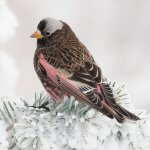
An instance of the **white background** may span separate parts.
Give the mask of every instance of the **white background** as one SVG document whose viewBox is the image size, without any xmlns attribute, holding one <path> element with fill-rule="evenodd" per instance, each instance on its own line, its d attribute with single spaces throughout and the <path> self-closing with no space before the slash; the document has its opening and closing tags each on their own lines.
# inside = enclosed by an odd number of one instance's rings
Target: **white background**
<svg viewBox="0 0 150 150">
<path fill-rule="evenodd" d="M 17 96 L 24 96 L 29 98 L 34 97 L 34 93 L 43 89 L 34 71 L 33 64 L 33 57 L 36 46 L 36 41 L 29 36 L 34 32 L 39 21 L 43 18 L 49 16 L 65 21 L 70 25 L 80 39 L 86 46 L 94 56 L 96 60 L 102 69 L 106 77 L 112 80 L 116 80 L 120 83 L 125 83 L 131 96 L 133 104 L 140 108 L 145 108 L 150 109 L 150 87 L 149 89 L 150 81 L 150 10 L 150 1 L 148 0 L 97 0 L 9 0 L 7 2 L 9 7 L 16 17 L 17 17 L 19 26 L 16 30 L 16 35 L 3 45 L 3 48 L 16 60 L 17 67 L 20 72 L 15 92 Z"/>
</svg>

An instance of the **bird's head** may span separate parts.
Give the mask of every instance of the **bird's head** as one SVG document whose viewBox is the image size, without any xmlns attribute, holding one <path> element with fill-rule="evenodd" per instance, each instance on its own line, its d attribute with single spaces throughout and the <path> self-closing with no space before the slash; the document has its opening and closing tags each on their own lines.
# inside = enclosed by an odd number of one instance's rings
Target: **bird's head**
<svg viewBox="0 0 150 150">
<path fill-rule="evenodd" d="M 43 39 L 50 37 L 52 34 L 58 30 L 61 30 L 63 26 L 63 23 L 60 21 L 56 19 L 48 17 L 49 18 L 45 18 L 40 21 L 37 27 L 37 31 L 31 35 L 32 38 Z"/>
</svg>

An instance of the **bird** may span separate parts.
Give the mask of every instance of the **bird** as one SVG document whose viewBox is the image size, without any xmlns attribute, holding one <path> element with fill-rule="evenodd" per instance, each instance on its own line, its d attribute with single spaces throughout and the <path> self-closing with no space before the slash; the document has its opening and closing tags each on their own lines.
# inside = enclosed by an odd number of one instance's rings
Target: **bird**
<svg viewBox="0 0 150 150">
<path fill-rule="evenodd" d="M 35 51 L 34 58 L 34 65 L 35 71 L 45 89 L 54 101 L 62 101 L 65 96 L 73 96 L 77 100 L 82 103 L 86 104 L 100 112 L 111 119 L 115 118 L 119 123 L 123 123 L 127 120 L 138 121 L 140 118 L 123 107 L 117 103 L 114 97 L 113 92 L 110 86 L 107 82 L 104 82 L 104 77 L 100 67 L 98 65 L 89 51 L 79 39 L 69 25 L 63 21 L 50 17 L 48 17 L 41 20 L 38 24 L 36 31 L 30 36 L 37 39 L 37 47 Z"/>
</svg>

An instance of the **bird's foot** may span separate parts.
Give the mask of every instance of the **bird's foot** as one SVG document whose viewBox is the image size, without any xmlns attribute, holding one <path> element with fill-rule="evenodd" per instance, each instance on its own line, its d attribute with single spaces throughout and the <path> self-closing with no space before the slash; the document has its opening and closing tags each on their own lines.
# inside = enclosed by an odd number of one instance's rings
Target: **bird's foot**
<svg viewBox="0 0 150 150">
<path fill-rule="evenodd" d="M 46 111 L 50 111 L 49 107 L 46 106 L 50 103 L 47 101 L 45 102 L 39 106 L 35 106 L 37 105 L 29 106 L 31 107 L 37 109 L 35 108 L 41 109 L 42 108 L 46 110 Z"/>
</svg>

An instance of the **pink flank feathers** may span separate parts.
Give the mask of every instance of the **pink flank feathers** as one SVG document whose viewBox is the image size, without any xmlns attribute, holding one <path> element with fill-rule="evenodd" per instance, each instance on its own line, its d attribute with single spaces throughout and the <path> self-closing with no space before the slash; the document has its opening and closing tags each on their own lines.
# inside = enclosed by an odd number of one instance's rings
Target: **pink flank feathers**
<svg viewBox="0 0 150 150">
<path fill-rule="evenodd" d="M 71 84 L 70 80 L 65 77 L 66 76 L 62 74 L 64 73 L 59 72 L 59 71 L 49 64 L 47 62 L 44 57 L 42 53 L 39 56 L 39 62 L 43 67 L 46 71 L 47 75 L 49 78 L 49 79 L 53 81 L 62 92 L 63 90 L 63 95 L 67 95 L 68 96 L 72 95 L 73 96 L 79 100 L 85 102 L 87 102 L 89 105 L 89 101 L 88 99 L 84 94 L 80 92 L 79 88 L 74 86 L 74 85 Z M 56 96 L 52 90 L 50 93 L 53 98 L 57 97 L 57 94 Z"/>
</svg>

